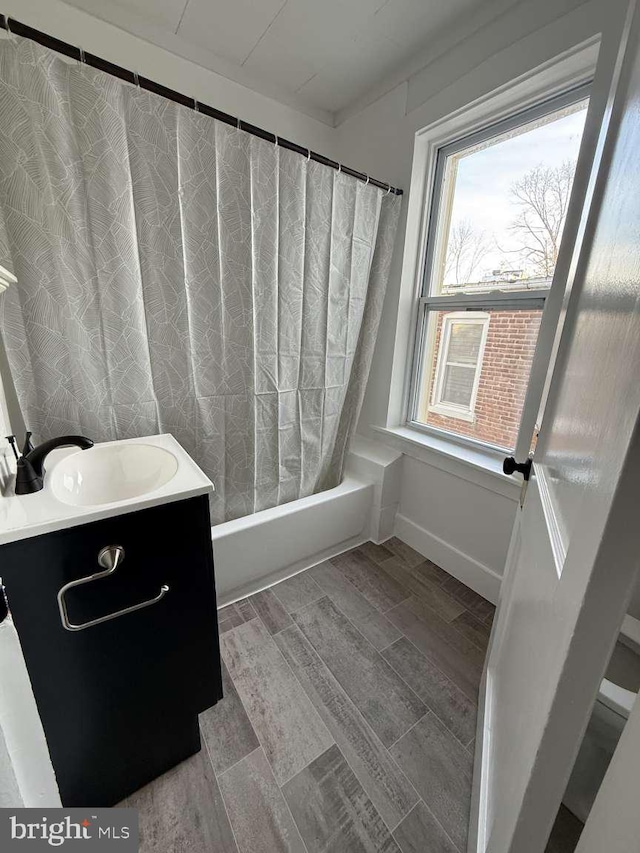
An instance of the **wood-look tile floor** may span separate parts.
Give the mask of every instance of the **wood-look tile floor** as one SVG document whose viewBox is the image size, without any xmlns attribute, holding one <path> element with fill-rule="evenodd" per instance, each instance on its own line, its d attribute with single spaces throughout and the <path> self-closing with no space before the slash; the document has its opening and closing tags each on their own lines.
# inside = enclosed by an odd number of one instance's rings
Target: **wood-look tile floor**
<svg viewBox="0 0 640 853">
<path fill-rule="evenodd" d="M 399 540 L 393 538 L 383 545 L 368 543 L 218 612 L 225 698 L 200 717 L 203 751 L 128 798 L 123 804 L 140 810 L 141 850 L 150 853 L 378 853 L 464 853 L 466 847 L 478 687 L 493 617 L 493 606 Z"/>
</svg>

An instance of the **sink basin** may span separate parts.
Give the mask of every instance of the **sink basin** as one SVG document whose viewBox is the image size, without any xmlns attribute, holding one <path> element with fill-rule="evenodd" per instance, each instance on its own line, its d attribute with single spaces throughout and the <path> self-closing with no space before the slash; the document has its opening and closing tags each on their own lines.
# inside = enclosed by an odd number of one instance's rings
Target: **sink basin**
<svg viewBox="0 0 640 853">
<path fill-rule="evenodd" d="M 45 476 L 45 488 L 48 480 L 53 493 L 58 500 L 73 506 L 93 506 L 127 500 L 147 494 L 163 486 L 174 477 L 178 468 L 178 460 L 171 452 L 153 445 L 141 443 L 115 443 L 78 451 L 67 456 L 55 465 Z"/>
</svg>

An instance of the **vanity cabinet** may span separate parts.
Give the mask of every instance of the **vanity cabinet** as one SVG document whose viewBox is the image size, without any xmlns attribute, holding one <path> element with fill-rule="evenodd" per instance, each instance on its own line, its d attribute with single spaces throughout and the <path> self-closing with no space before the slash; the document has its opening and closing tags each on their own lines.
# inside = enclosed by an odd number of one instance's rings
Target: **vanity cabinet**
<svg viewBox="0 0 640 853">
<path fill-rule="evenodd" d="M 64 806 L 111 806 L 201 748 L 197 715 L 218 701 L 222 695 L 211 535 L 207 495 L 202 495 L 5 544 L 0 550 L 0 570 L 30 676 Z M 110 575 L 67 589 L 64 598 L 70 623 L 79 625 L 157 598 L 153 604 L 79 630 L 65 629 L 58 602 L 59 589 L 70 582 L 102 571 L 97 557 L 108 546 L 121 546 L 125 558 Z M 160 598 L 161 587 L 169 587 Z"/>
</svg>

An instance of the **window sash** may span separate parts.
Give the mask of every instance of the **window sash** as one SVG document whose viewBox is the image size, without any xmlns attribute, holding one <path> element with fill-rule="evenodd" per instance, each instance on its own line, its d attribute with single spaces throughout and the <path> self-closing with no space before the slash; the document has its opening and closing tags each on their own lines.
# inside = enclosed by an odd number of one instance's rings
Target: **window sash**
<svg viewBox="0 0 640 853">
<path fill-rule="evenodd" d="M 564 93 L 545 100 L 534 106 L 514 114 L 481 130 L 455 140 L 439 148 L 436 155 L 436 164 L 430 204 L 429 224 L 427 234 L 426 254 L 421 287 L 421 296 L 429 296 L 433 288 L 433 269 L 440 240 L 440 211 L 446 164 L 448 157 L 461 151 L 533 121 L 559 109 L 589 98 L 591 84 L 587 83 L 571 89 Z"/>
<path fill-rule="evenodd" d="M 550 289 L 543 289 L 516 291 L 510 293 L 502 291 L 489 293 L 424 296 L 419 299 L 420 305 L 428 305 L 434 310 L 455 310 L 476 308 L 480 310 L 488 308 L 543 308 Z"/>
</svg>

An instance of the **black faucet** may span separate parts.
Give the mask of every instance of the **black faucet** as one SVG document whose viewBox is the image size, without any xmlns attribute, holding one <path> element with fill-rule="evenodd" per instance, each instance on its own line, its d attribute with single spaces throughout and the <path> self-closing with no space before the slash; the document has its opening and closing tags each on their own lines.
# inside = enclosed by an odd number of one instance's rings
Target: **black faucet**
<svg viewBox="0 0 640 853">
<path fill-rule="evenodd" d="M 30 494 L 42 490 L 44 483 L 44 460 L 51 451 L 59 447 L 74 445 L 84 450 L 93 447 L 94 442 L 86 437 L 77 435 L 69 435 L 51 439 L 40 444 L 18 459 L 15 484 L 15 494 L 19 495 Z"/>
</svg>

